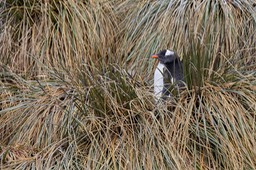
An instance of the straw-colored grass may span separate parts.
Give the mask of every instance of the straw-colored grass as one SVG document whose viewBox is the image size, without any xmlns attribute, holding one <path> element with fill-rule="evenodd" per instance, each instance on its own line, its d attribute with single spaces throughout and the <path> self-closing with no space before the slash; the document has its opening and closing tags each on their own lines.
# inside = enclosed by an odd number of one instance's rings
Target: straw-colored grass
<svg viewBox="0 0 256 170">
<path fill-rule="evenodd" d="M 120 3 L 118 10 L 121 14 L 119 14 L 123 20 L 122 27 L 125 28 L 122 33 L 121 49 L 123 53 L 127 57 L 125 61 L 132 63 L 138 72 L 144 72 L 146 75 L 152 68 L 152 63 L 145 57 L 162 49 L 173 49 L 185 60 L 189 60 L 192 54 L 200 54 L 201 67 L 210 69 L 210 73 L 224 67 L 222 64 L 228 59 L 232 60 L 234 65 L 237 67 L 255 63 L 255 41 L 256 37 L 255 28 L 255 11 L 253 8 L 254 1 L 236 1 L 236 2 L 217 0 L 206 0 L 202 1 L 194 0 L 187 1 L 171 0 L 163 0 L 161 1 L 145 1 L 138 3 L 127 1 Z"/>
<path fill-rule="evenodd" d="M 89 63 L 93 61 L 104 60 L 108 60 L 107 55 L 111 54 L 114 43 L 116 31 L 118 31 L 117 20 L 113 10 L 113 2 L 101 1 L 80 1 L 76 2 L 72 1 L 58 1 L 60 0 L 44 1 L 19 0 L 17 1 L 7 1 L 1 15 L 4 22 L 2 30 L 1 39 L 0 43 L 5 45 L 1 47 L 1 62 L 8 65 L 17 72 L 28 75 L 37 76 L 41 76 L 47 74 L 48 68 L 53 69 L 66 69 L 69 71 L 83 63 Z"/>
<path fill-rule="evenodd" d="M 107 1 L 103 0 L 88 1 L 56 0 L 32 0 L 6 0 L 1 2 L 0 10 L 0 169 L 203 169 L 256 169 L 256 78 L 256 31 L 256 19 L 254 1 L 192 0 L 187 1 L 169 0 L 134 1 L 124 0 Z M 185 72 L 186 88 L 164 103 L 156 105 L 152 91 L 152 82 L 155 63 L 149 56 L 165 48 L 175 49 L 183 60 Z"/>
</svg>

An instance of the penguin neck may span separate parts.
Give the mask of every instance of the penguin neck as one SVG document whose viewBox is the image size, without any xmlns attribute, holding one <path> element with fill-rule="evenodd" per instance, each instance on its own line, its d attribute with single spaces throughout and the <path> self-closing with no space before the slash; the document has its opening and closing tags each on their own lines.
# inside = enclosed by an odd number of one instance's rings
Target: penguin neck
<svg viewBox="0 0 256 170">
<path fill-rule="evenodd" d="M 157 66 L 157 69 L 161 72 L 163 72 L 163 70 L 166 66 L 166 65 L 160 62 L 159 62 Z"/>
<path fill-rule="evenodd" d="M 166 69 L 168 73 L 172 75 L 173 73 L 172 63 L 163 63 L 159 62 L 157 68 L 163 75 L 164 71 L 164 67 Z"/>
<path fill-rule="evenodd" d="M 175 69 L 173 67 L 177 64 L 175 59 L 173 62 L 164 63 L 164 65 L 162 62 L 162 66 L 163 65 L 167 68 L 169 72 L 172 72 L 172 69 Z"/>
</svg>

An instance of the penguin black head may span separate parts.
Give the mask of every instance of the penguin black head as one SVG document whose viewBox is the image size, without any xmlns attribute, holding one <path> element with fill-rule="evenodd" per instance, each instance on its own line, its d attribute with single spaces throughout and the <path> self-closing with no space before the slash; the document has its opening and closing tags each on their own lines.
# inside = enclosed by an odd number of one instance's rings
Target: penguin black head
<svg viewBox="0 0 256 170">
<path fill-rule="evenodd" d="M 178 60 L 178 58 L 175 52 L 170 50 L 163 50 L 161 51 L 157 54 L 152 55 L 152 58 L 154 58 L 158 59 L 160 63 L 165 64 L 174 62 L 177 58 Z"/>
</svg>

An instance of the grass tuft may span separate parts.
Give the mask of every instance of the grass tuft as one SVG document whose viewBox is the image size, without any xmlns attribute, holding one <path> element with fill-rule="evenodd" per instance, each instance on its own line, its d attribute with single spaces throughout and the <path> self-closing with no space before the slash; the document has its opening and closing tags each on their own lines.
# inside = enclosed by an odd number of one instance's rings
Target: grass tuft
<svg viewBox="0 0 256 170">
<path fill-rule="evenodd" d="M 91 1 L 51 0 L 53 1 L 5 0 L 0 3 L 0 169 L 256 169 L 255 135 L 256 117 L 255 29 L 255 1 L 226 1 L 218 0 L 190 1 L 166 0 L 160 1 L 105 1 L 99 0 Z M 155 105 L 152 83 L 155 64 L 150 58 L 151 54 L 165 48 L 174 49 L 183 60 L 186 88 L 161 105 Z"/>
</svg>

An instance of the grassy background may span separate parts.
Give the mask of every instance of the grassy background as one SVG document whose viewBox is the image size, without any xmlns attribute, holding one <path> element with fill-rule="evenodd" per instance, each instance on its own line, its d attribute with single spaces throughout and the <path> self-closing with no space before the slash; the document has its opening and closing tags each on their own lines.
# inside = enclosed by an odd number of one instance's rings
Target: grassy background
<svg viewBox="0 0 256 170">
<path fill-rule="evenodd" d="M 193 0 L 185 1 L 174 0 L 150 1 L 115 0 L 111 1 L 99 0 L 90 1 L 54 0 L 2 0 L 0 4 L 0 163 L 0 169 L 144 169 L 256 169 L 256 78 L 256 14 L 254 1 Z M 184 63 L 187 88 L 162 107 L 155 106 L 152 91 L 153 75 L 155 64 L 150 55 L 166 48 L 177 51 Z"/>
</svg>

